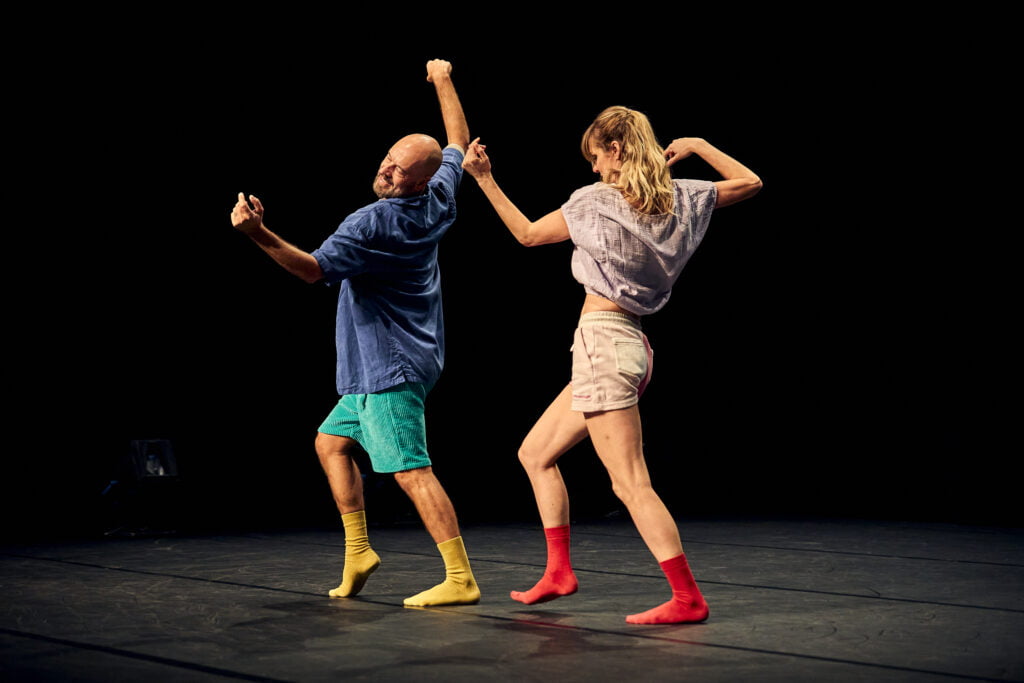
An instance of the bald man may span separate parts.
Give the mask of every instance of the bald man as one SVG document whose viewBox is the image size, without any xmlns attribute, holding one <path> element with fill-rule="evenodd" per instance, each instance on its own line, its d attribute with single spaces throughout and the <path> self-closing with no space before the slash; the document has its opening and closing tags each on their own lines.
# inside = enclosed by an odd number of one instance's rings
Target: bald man
<svg viewBox="0 0 1024 683">
<path fill-rule="evenodd" d="M 258 197 L 240 194 L 231 215 L 232 224 L 287 270 L 307 282 L 338 286 L 336 329 L 338 402 L 319 428 L 315 447 L 343 522 L 346 551 L 341 583 L 328 594 L 340 598 L 355 597 L 381 562 L 368 540 L 361 472 L 355 457 L 365 452 L 375 472 L 393 474 L 400 487 L 410 498 L 442 556 L 447 573 L 444 582 L 404 600 L 408 606 L 474 604 L 481 594 L 474 579 L 451 501 L 433 471 L 427 450 L 424 414 L 425 399 L 442 372 L 445 344 L 437 245 L 456 219 L 455 195 L 462 177 L 462 161 L 471 137 L 451 76 L 451 64 L 441 59 L 427 62 L 427 81 L 435 86 L 448 139 L 444 150 L 432 136 L 412 133 L 396 141 L 381 162 L 372 185 L 378 200 L 350 214 L 319 248 L 309 254 L 280 238 L 263 224 L 264 208 Z"/>
</svg>

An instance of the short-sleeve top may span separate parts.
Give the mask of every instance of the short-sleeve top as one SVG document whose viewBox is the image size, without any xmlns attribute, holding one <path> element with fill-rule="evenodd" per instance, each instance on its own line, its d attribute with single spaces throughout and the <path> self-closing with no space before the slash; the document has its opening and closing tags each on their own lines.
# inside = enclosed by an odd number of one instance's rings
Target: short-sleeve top
<svg viewBox="0 0 1024 683">
<path fill-rule="evenodd" d="M 573 275 L 588 293 L 603 296 L 636 315 L 648 315 L 661 309 L 668 301 L 673 287 L 683 268 L 703 239 L 717 200 L 717 188 L 712 181 L 677 179 L 672 181 L 676 192 L 674 214 L 645 215 L 633 209 L 618 190 L 605 182 L 598 182 L 575 191 L 561 208 L 574 246 L 571 262 Z"/>
</svg>

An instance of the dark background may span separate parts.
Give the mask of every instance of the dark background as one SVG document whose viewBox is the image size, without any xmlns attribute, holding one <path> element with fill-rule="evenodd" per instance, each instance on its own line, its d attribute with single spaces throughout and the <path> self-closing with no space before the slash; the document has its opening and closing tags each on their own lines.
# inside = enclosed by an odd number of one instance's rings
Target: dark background
<svg viewBox="0 0 1024 683">
<path fill-rule="evenodd" d="M 61 36 L 25 59 L 51 58 L 15 83 L 27 93 L 16 109 L 13 197 L 24 210 L 9 259 L 20 276 L 9 287 L 13 404 L 5 484 L 6 531 L 13 535 L 92 534 L 125 527 L 201 530 L 337 524 L 337 516 L 313 449 L 315 430 L 334 402 L 333 290 L 300 283 L 230 227 L 229 214 L 239 190 L 262 198 L 269 227 L 307 251 L 316 248 L 346 214 L 374 199 L 370 187 L 377 163 L 396 138 L 413 131 L 445 136 L 433 87 L 424 80 L 427 59 L 449 58 L 473 136 L 483 137 L 504 190 L 532 218 L 557 208 L 574 189 L 596 179 L 578 151 L 581 133 L 601 108 L 618 103 L 647 112 L 663 144 L 682 135 L 704 137 L 760 174 L 765 188 L 754 200 L 719 211 L 665 308 L 644 322 L 656 352 L 655 377 L 641 404 L 648 460 L 655 486 L 680 521 L 699 515 L 841 515 L 1019 524 L 1009 463 L 1019 446 L 1009 427 L 1013 392 L 990 280 L 1001 274 L 970 231 L 981 200 L 962 151 L 935 148 L 947 66 L 957 61 L 947 44 L 898 51 L 896 32 L 849 38 L 822 32 L 737 30 L 717 22 L 632 43 L 624 30 L 508 24 L 430 31 L 415 36 L 375 25 L 343 26 L 321 17 L 258 15 L 211 24 L 190 18 Z M 532 495 L 515 455 L 521 438 L 568 378 L 570 337 L 583 297 L 569 270 L 570 244 L 525 249 L 514 242 L 468 175 L 460 190 L 459 220 L 441 245 L 448 347 L 446 371 L 428 401 L 428 436 L 436 470 L 464 522 L 536 520 Z M 585 443 L 561 461 L 578 519 L 622 514 L 603 469 Z M 163 487 L 107 489 L 137 439 L 169 439 L 181 476 Z M 412 510 L 389 479 L 368 477 L 370 518 L 408 522 Z M 674 166 L 674 176 L 717 179 L 704 163 L 694 158 Z"/>
</svg>

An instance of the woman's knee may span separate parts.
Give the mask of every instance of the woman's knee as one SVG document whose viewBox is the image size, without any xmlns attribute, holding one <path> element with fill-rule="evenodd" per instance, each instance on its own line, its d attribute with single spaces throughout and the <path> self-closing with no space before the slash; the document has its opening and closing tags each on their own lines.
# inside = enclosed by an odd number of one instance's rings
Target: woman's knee
<svg viewBox="0 0 1024 683">
<path fill-rule="evenodd" d="M 613 477 L 611 481 L 611 486 L 613 494 L 628 508 L 635 504 L 641 503 L 647 500 L 658 498 L 657 494 L 654 490 L 649 479 L 639 479 L 627 481 Z"/>
<path fill-rule="evenodd" d="M 519 462 L 524 469 L 528 471 L 532 471 L 541 470 L 551 466 L 554 461 L 549 454 L 540 449 L 532 447 L 528 440 L 521 444 L 517 454 Z"/>
</svg>

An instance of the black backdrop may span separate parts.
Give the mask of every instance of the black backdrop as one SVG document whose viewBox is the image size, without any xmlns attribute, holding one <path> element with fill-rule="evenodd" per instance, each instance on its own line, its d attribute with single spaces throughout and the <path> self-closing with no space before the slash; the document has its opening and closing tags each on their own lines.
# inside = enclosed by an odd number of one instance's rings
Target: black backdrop
<svg viewBox="0 0 1024 683">
<path fill-rule="evenodd" d="M 317 424 L 334 403 L 333 291 L 293 279 L 230 226 L 228 215 L 239 190 L 263 198 L 268 226 L 310 251 L 351 211 L 373 199 L 369 186 L 380 158 L 395 139 L 412 131 L 444 135 L 433 87 L 424 80 L 427 59 L 449 58 L 472 133 L 484 138 L 504 189 L 530 217 L 558 208 L 572 190 L 595 179 L 578 150 L 579 134 L 604 106 L 621 103 L 647 112 L 660 138 L 700 135 L 754 168 L 766 186 L 751 202 L 720 210 L 665 309 L 644 323 L 656 350 L 655 377 L 641 405 L 649 463 L 656 487 L 678 517 L 709 514 L 867 515 L 1017 523 L 1007 471 L 1006 415 L 982 386 L 992 373 L 972 289 L 985 265 L 956 238 L 962 208 L 934 217 L 930 198 L 907 196 L 908 157 L 923 150 L 917 116 L 932 100 L 930 79 L 904 80 L 899 64 L 866 61 L 837 47 L 836 36 L 739 35 L 716 28 L 627 51 L 607 34 L 550 28 L 508 32 L 501 40 L 469 30 L 416 39 L 388 30 L 359 33 L 310 16 L 297 26 L 278 25 L 273 17 L 243 18 L 214 27 L 180 17 L 178 24 L 60 41 L 53 81 L 27 79 L 16 195 L 31 217 L 15 232 L 28 243 L 15 260 L 21 276 L 10 298 L 19 323 L 11 374 L 18 378 L 5 499 L 9 532 L 90 534 L 118 524 L 103 493 L 134 439 L 169 439 L 182 477 L 167 500 L 166 526 L 200 529 L 336 523 L 336 516 L 312 447 Z M 447 367 L 428 404 L 428 436 L 436 468 L 464 521 L 535 520 L 532 496 L 515 456 L 520 438 L 567 379 L 571 333 L 583 295 L 569 273 L 569 244 L 526 249 L 514 242 L 467 175 L 460 191 L 460 218 L 441 247 L 448 346 Z M 592 452 L 585 444 L 562 460 L 578 518 L 622 513 Z M 411 510 L 389 481 L 369 477 L 371 516 L 401 519 Z M 676 175 L 715 178 L 701 161 L 677 164 Z"/>
</svg>

